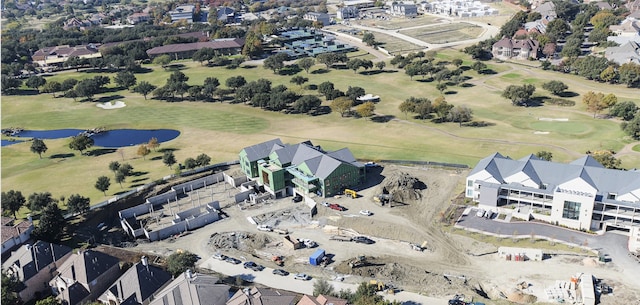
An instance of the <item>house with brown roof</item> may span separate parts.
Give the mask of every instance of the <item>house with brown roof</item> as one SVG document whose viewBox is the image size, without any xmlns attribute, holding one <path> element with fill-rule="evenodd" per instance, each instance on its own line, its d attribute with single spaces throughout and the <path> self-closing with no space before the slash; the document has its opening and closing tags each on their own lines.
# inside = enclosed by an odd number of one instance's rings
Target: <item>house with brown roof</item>
<svg viewBox="0 0 640 305">
<path fill-rule="evenodd" d="M 21 288 L 18 294 L 22 301 L 26 302 L 39 296 L 41 292 L 48 289 L 48 282 L 53 279 L 53 273 L 71 254 L 71 248 L 64 246 L 41 241 L 38 241 L 32 245 L 26 244 L 12 252 L 10 257 L 2 264 L 2 270 L 9 276 L 22 283 Z"/>
<path fill-rule="evenodd" d="M 296 294 L 290 292 L 274 289 L 258 288 L 254 287 L 250 289 L 247 288 L 237 291 L 229 300 L 226 304 L 229 305 L 252 305 L 256 304 L 267 305 L 294 305 L 297 298 Z"/>
<path fill-rule="evenodd" d="M 51 66 L 61 66 L 71 57 L 77 57 L 83 59 L 98 58 L 102 57 L 101 53 L 98 50 L 100 44 L 89 44 L 85 45 L 79 45 L 75 46 L 65 45 L 51 47 L 47 47 L 37 50 L 32 56 L 32 60 L 42 67 Z"/>
<path fill-rule="evenodd" d="M 118 259 L 112 256 L 97 251 L 89 250 L 84 250 L 72 254 L 67 261 L 60 266 L 56 275 L 49 283 L 54 295 L 66 305 L 70 305 L 79 304 L 97 299 L 116 279 L 120 276 L 121 272 Z"/>
<path fill-rule="evenodd" d="M 135 13 L 127 17 L 127 21 L 131 24 L 133 25 L 150 20 L 150 14 L 148 13 L 141 12 L 139 13 Z"/>
<path fill-rule="evenodd" d="M 148 304 L 154 293 L 171 280 L 171 275 L 167 272 L 160 268 L 149 264 L 147 257 L 143 256 L 140 262 L 130 268 L 98 298 L 98 301 L 108 305 L 119 305 L 121 304 L 134 305 Z"/>
<path fill-rule="evenodd" d="M 539 51 L 539 45 L 538 41 L 531 39 L 513 39 L 504 37 L 492 46 L 492 53 L 494 57 L 501 59 L 527 59 L 532 58 L 537 59 Z"/>
<path fill-rule="evenodd" d="M 216 39 L 211 41 L 179 44 L 171 44 L 153 48 L 146 51 L 150 58 L 153 58 L 157 56 L 168 54 L 172 58 L 176 60 L 181 59 L 190 59 L 196 51 L 205 48 L 210 48 L 216 50 L 221 55 L 231 55 L 238 54 L 241 52 L 244 45 L 244 40 L 240 38 L 225 38 L 223 39 Z"/>
<path fill-rule="evenodd" d="M 331 296 L 328 296 L 320 294 L 320 295 L 314 298 L 314 297 L 308 295 L 304 295 L 300 301 L 295 305 L 349 305 L 348 301 L 343 299 Z"/>
<path fill-rule="evenodd" d="M 229 286 L 222 284 L 218 284 L 219 278 L 208 275 L 195 273 L 188 270 L 178 276 L 163 288 L 155 293 L 149 305 L 176 305 L 180 304 L 199 305 L 225 305 L 229 297 Z"/>
<path fill-rule="evenodd" d="M 4 215 L 1 219 L 1 226 L 0 232 L 2 243 L 2 248 L 1 252 L 3 256 L 8 251 L 17 246 L 21 245 L 30 239 L 30 235 L 33 230 L 33 224 L 31 220 L 22 221 L 14 225 L 14 219 L 9 217 L 4 217 Z"/>
</svg>

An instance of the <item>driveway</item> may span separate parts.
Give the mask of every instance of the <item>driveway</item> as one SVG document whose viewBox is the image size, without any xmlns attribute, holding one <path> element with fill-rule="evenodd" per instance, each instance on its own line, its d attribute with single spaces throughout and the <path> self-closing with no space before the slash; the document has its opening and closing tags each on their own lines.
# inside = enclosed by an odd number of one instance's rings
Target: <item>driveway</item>
<svg viewBox="0 0 640 305">
<path fill-rule="evenodd" d="M 297 280 L 293 278 L 293 273 L 287 276 L 281 276 L 272 274 L 273 268 L 267 268 L 258 272 L 243 268 L 242 264 L 237 265 L 229 263 L 212 258 L 204 258 L 204 261 L 198 267 L 207 269 L 230 276 L 239 276 L 248 281 L 279 289 L 312 295 L 313 291 L 313 285 L 316 280 L 315 278 L 308 281 Z M 392 301 L 396 300 L 403 304 L 412 305 L 424 304 L 425 305 L 443 305 L 448 304 L 448 300 L 428 297 L 413 293 L 403 291 L 392 295 L 384 294 L 385 299 Z M 329 283 L 333 285 L 334 291 L 338 291 L 342 289 L 349 289 L 354 292 L 358 285 L 339 281 L 329 280 Z"/>
<path fill-rule="evenodd" d="M 470 213 L 461 217 L 455 226 L 473 229 L 493 234 L 527 236 L 533 234 L 558 240 L 568 243 L 585 246 L 604 254 L 625 273 L 633 278 L 640 272 L 640 265 L 635 260 L 628 256 L 627 244 L 628 240 L 628 236 L 612 232 L 607 232 L 602 235 L 595 235 L 567 229 L 551 225 L 533 222 L 507 222 L 492 220 L 476 216 L 477 209 L 471 209 Z"/>
</svg>

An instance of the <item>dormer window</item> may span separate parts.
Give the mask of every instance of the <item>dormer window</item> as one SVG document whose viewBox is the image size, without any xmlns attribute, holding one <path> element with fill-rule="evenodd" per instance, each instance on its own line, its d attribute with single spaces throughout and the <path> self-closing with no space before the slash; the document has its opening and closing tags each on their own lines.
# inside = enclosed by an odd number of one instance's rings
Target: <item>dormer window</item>
<svg viewBox="0 0 640 305">
<path fill-rule="evenodd" d="M 607 199 L 614 200 L 616 200 L 617 194 L 615 193 L 608 193 L 607 195 Z"/>
</svg>

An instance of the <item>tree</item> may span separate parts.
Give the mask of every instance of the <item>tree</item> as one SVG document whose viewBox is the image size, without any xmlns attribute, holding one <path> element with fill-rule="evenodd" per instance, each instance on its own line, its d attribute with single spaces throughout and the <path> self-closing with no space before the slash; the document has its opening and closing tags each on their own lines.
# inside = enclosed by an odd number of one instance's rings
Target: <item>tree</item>
<svg viewBox="0 0 640 305">
<path fill-rule="evenodd" d="M 56 81 L 49 81 L 45 83 L 41 91 L 41 92 L 46 93 L 51 93 L 54 98 L 56 93 L 62 91 L 62 84 Z"/>
<path fill-rule="evenodd" d="M 52 296 L 47 297 L 47 298 L 36 301 L 35 305 L 62 305 L 62 304 L 58 299 L 53 296 Z"/>
<path fill-rule="evenodd" d="M 309 72 L 310 68 L 314 66 L 315 64 L 315 59 L 309 57 L 305 57 L 297 61 L 297 65 L 302 69 L 306 71 L 307 75 Z"/>
<path fill-rule="evenodd" d="M 535 91 L 535 86 L 530 84 L 526 84 L 522 86 L 510 85 L 503 91 L 502 96 L 503 97 L 511 100 L 513 105 L 519 105 L 527 102 Z"/>
<path fill-rule="evenodd" d="M 357 101 L 358 97 L 365 95 L 365 89 L 362 88 L 357 86 L 349 86 L 345 94 L 351 99 L 355 102 Z"/>
<path fill-rule="evenodd" d="M 375 104 L 372 102 L 366 102 L 362 104 L 357 106 L 355 112 L 361 117 L 369 117 L 373 115 L 375 110 Z"/>
<path fill-rule="evenodd" d="M 146 160 L 146 156 L 150 154 L 151 150 L 149 149 L 147 145 L 143 144 L 142 144 L 138 146 L 137 153 L 139 156 L 143 156 L 143 159 Z"/>
<path fill-rule="evenodd" d="M 375 64 L 376 68 L 377 68 L 381 71 L 386 67 L 386 63 L 384 61 L 380 61 Z"/>
<path fill-rule="evenodd" d="M 632 120 L 636 114 L 638 110 L 638 106 L 633 102 L 629 101 L 625 101 L 625 102 L 618 103 L 613 106 L 609 112 L 609 114 L 613 116 L 622 118 L 623 120 L 628 121 Z"/>
<path fill-rule="evenodd" d="M 126 175 L 123 172 L 119 171 L 115 173 L 115 182 L 119 183 L 122 189 L 122 181 L 123 183 L 126 179 Z"/>
<path fill-rule="evenodd" d="M 617 97 L 613 94 L 609 94 L 605 96 L 603 93 L 596 93 L 592 91 L 588 91 L 583 97 L 583 102 L 587 107 L 588 110 L 594 113 L 594 119 L 598 113 L 603 110 L 611 107 L 615 105 L 617 101 Z"/>
<path fill-rule="evenodd" d="M 477 61 L 473 63 L 471 67 L 472 69 L 480 74 L 481 74 L 487 69 L 487 65 L 480 61 Z"/>
<path fill-rule="evenodd" d="M 411 80 L 415 76 L 421 74 L 422 70 L 423 72 L 422 65 L 418 63 L 411 63 L 413 64 L 409 64 L 404 67 L 405 71 L 405 74 L 409 75 Z"/>
<path fill-rule="evenodd" d="M 133 92 L 138 93 L 143 95 L 145 100 L 147 99 L 147 95 L 152 92 L 158 87 L 154 85 L 153 85 L 146 81 L 142 81 L 136 85 L 132 90 Z"/>
<path fill-rule="evenodd" d="M 71 78 L 67 78 L 69 79 L 65 79 L 61 84 L 62 88 L 61 87 L 61 91 L 68 91 L 74 88 L 77 83 L 78 83 L 78 80 Z"/>
<path fill-rule="evenodd" d="M 21 79 L 14 78 L 4 74 L 2 74 L 1 77 L 1 83 L 0 87 L 3 93 L 8 93 L 12 92 L 23 84 Z"/>
<path fill-rule="evenodd" d="M 365 32 L 363 35 L 362 42 L 368 45 L 369 46 L 375 46 L 376 44 L 375 37 L 373 33 L 369 32 Z"/>
<path fill-rule="evenodd" d="M 114 172 L 114 175 L 117 172 L 120 167 L 120 163 L 117 161 L 113 161 L 109 163 L 109 169 Z"/>
<path fill-rule="evenodd" d="M 321 53 L 323 54 L 319 54 L 316 58 L 317 62 L 324 64 L 328 70 L 333 64 L 340 62 L 344 62 L 348 61 L 346 54 L 326 53 Z"/>
<path fill-rule="evenodd" d="M 110 186 L 110 180 L 108 177 L 104 176 L 100 176 L 97 180 L 94 186 L 95 186 L 96 189 L 103 192 L 106 197 L 106 190 L 108 190 Z"/>
<path fill-rule="evenodd" d="M 636 115 L 630 122 L 623 122 L 621 126 L 624 132 L 631 136 L 633 139 L 638 140 L 640 139 L 640 115 Z"/>
<path fill-rule="evenodd" d="M 399 105 L 399 110 L 403 113 L 405 114 L 405 119 L 407 119 L 408 113 L 416 111 L 415 110 L 415 108 L 416 106 L 414 102 L 408 99 L 404 101 Z"/>
<path fill-rule="evenodd" d="M 607 59 L 603 57 L 588 56 L 576 60 L 572 67 L 574 69 L 578 71 L 578 75 L 582 76 L 590 80 L 599 80 L 600 74 L 610 65 Z"/>
<path fill-rule="evenodd" d="M 226 86 L 230 88 L 233 88 L 234 92 L 239 88 L 243 86 L 247 83 L 244 77 L 242 76 L 233 76 L 235 77 L 231 77 L 226 80 Z"/>
<path fill-rule="evenodd" d="M 284 69 L 284 61 L 288 60 L 289 58 L 288 54 L 286 53 L 278 53 L 268 57 L 264 60 L 263 64 L 265 69 L 271 69 L 274 73 L 278 73 L 283 67 Z"/>
<path fill-rule="evenodd" d="M 330 103 L 330 108 L 334 111 L 335 111 L 341 114 L 341 117 L 344 117 L 346 113 L 348 113 L 353 105 L 353 101 L 350 98 L 346 97 L 339 97 L 332 101 L 331 105 Z"/>
<path fill-rule="evenodd" d="M 152 137 L 147 144 L 147 146 L 155 151 L 157 151 L 157 149 L 160 145 L 160 143 L 157 138 L 153 137 Z"/>
<path fill-rule="evenodd" d="M 316 280 L 313 284 L 313 296 L 316 297 L 320 295 L 325 295 L 329 296 L 334 294 L 334 288 L 326 279 L 322 278 Z"/>
<path fill-rule="evenodd" d="M 216 51 L 212 48 L 203 48 L 198 50 L 194 53 L 192 57 L 193 61 L 197 61 L 201 63 L 201 66 L 204 61 L 206 61 L 209 63 L 216 55 Z"/>
<path fill-rule="evenodd" d="M 0 283 L 1 291 L 1 299 L 0 303 L 7 305 L 12 305 L 23 304 L 17 294 L 20 284 L 16 278 L 12 276 L 11 277 L 6 274 L 5 271 L 2 271 L 1 276 L 1 285 Z"/>
<path fill-rule="evenodd" d="M 75 194 L 68 197 L 67 201 L 67 205 L 68 211 L 74 214 L 82 214 L 88 212 L 90 207 L 90 200 L 88 197 L 84 197 L 78 194 Z"/>
<path fill-rule="evenodd" d="M 610 83 L 615 83 L 619 77 L 617 70 L 614 66 L 610 65 L 600 73 L 599 78 L 602 81 Z"/>
<path fill-rule="evenodd" d="M 554 42 L 560 39 L 564 39 L 567 35 L 566 33 L 571 29 L 565 20 L 559 18 L 555 18 L 547 24 L 546 30 L 545 34 Z"/>
<path fill-rule="evenodd" d="M 619 74 L 619 82 L 625 84 L 630 88 L 634 88 L 640 87 L 640 65 L 633 63 L 626 63 L 622 64 L 618 70 Z"/>
<path fill-rule="evenodd" d="M 162 55 L 153 59 L 153 64 L 160 65 L 163 67 L 161 68 L 166 68 L 166 67 L 171 61 L 171 57 L 168 55 Z"/>
<path fill-rule="evenodd" d="M 214 77 L 206 77 L 204 81 L 202 88 L 202 94 L 207 97 L 213 99 L 213 98 L 217 91 L 219 86 L 220 86 L 220 83 L 218 79 Z"/>
<path fill-rule="evenodd" d="M 66 222 L 59 207 L 55 202 L 51 202 L 43 209 L 38 223 L 35 227 L 32 236 L 35 240 L 40 239 L 48 242 L 55 243 L 60 242 Z"/>
<path fill-rule="evenodd" d="M 602 165 L 606 168 L 611 169 L 620 169 L 621 161 L 615 157 L 612 151 L 606 150 L 601 150 L 597 151 L 594 151 L 590 153 L 591 156 Z"/>
<path fill-rule="evenodd" d="M 295 111 L 299 113 L 306 113 L 313 109 L 318 107 L 321 105 L 321 101 L 317 96 L 311 95 L 304 95 L 294 102 L 293 106 L 292 106 Z"/>
<path fill-rule="evenodd" d="M 602 101 L 605 108 L 605 109 L 609 109 L 614 106 L 617 102 L 617 96 L 612 93 L 605 95 Z"/>
<path fill-rule="evenodd" d="M 197 165 L 202 167 L 206 166 L 210 164 L 211 158 L 207 155 L 203 153 L 203 154 L 198 155 L 196 158 Z"/>
<path fill-rule="evenodd" d="M 322 94 L 328 99 L 328 97 L 334 89 L 334 84 L 328 81 L 325 81 L 318 86 L 318 92 Z"/>
<path fill-rule="evenodd" d="M 466 122 L 471 121 L 473 113 L 471 109 L 466 106 L 462 105 L 464 106 L 457 106 L 451 109 L 447 115 L 447 117 L 450 121 L 454 122 L 458 122 L 460 127 L 462 126 L 462 122 Z"/>
<path fill-rule="evenodd" d="M 568 89 L 567 85 L 560 81 L 554 80 L 545 83 L 543 83 L 542 88 L 552 93 L 553 95 L 560 96 L 564 91 Z"/>
<path fill-rule="evenodd" d="M 305 77 L 297 75 L 298 76 L 294 76 L 289 82 L 300 86 L 305 83 L 308 82 L 309 79 Z"/>
<path fill-rule="evenodd" d="M 456 58 L 452 60 L 452 64 L 456 67 L 458 68 L 459 67 L 463 64 L 463 60 L 459 58 Z"/>
<path fill-rule="evenodd" d="M 447 87 L 446 83 L 438 83 L 436 86 L 436 88 L 442 95 L 443 93 L 447 88 Z"/>
<path fill-rule="evenodd" d="M 135 86 L 137 81 L 135 76 L 132 72 L 126 71 L 119 71 L 114 78 L 114 81 L 119 87 L 128 89 L 131 87 Z"/>
<path fill-rule="evenodd" d="M 10 190 L 7 192 L 1 192 L 1 200 L 0 202 L 3 212 L 12 214 L 14 218 L 18 218 L 16 216 L 17 211 L 25 204 L 26 200 L 20 191 Z"/>
<path fill-rule="evenodd" d="M 32 88 L 37 90 L 41 87 L 46 84 L 46 80 L 44 77 L 36 75 L 29 77 L 25 83 L 27 87 Z"/>
<path fill-rule="evenodd" d="M 83 150 L 85 150 L 93 146 L 94 144 L 94 140 L 90 137 L 84 134 L 80 134 L 80 135 L 74 137 L 73 136 L 71 141 L 68 145 L 70 149 L 80 151 L 81 154 L 83 154 Z"/>
<path fill-rule="evenodd" d="M 450 104 L 449 105 L 442 95 L 441 97 L 436 98 L 433 104 L 432 108 L 436 113 L 441 120 L 445 119 L 449 112 L 454 106 Z"/>
<path fill-rule="evenodd" d="M 165 151 L 162 158 L 164 164 L 168 166 L 170 167 L 168 168 L 172 168 L 172 164 L 173 165 L 177 162 L 175 157 L 172 151 Z"/>
<path fill-rule="evenodd" d="M 194 254 L 187 251 L 183 251 L 181 252 L 177 252 L 170 255 L 167 259 L 167 270 L 175 277 L 183 273 L 189 269 L 193 269 L 198 259 L 197 255 Z"/>
<path fill-rule="evenodd" d="M 185 159 L 184 163 L 183 161 L 184 166 L 188 169 L 193 169 L 197 167 L 198 166 L 197 162 L 194 158 L 188 157 L 190 158 Z"/>
<path fill-rule="evenodd" d="M 84 79 L 77 83 L 75 87 L 74 86 L 74 91 L 80 96 L 84 97 L 90 100 L 91 100 L 94 95 L 98 92 L 100 87 L 96 80 L 92 79 Z"/>
<path fill-rule="evenodd" d="M 120 173 L 121 173 L 125 176 L 129 176 L 132 175 L 133 169 L 133 168 L 130 164 L 126 163 L 124 163 L 118 168 L 118 172 L 115 174 Z"/>
<path fill-rule="evenodd" d="M 35 138 L 34 138 L 31 145 L 30 150 L 31 152 L 36 153 L 39 155 L 40 159 L 42 159 L 41 154 L 46 152 L 48 148 L 47 147 L 45 143 L 41 139 Z"/>
<path fill-rule="evenodd" d="M 543 160 L 548 161 L 552 161 L 553 156 L 551 152 L 547 151 L 539 151 L 534 155 L 537 157 Z"/>
<path fill-rule="evenodd" d="M 29 209 L 32 211 L 39 211 L 41 210 L 51 203 L 55 203 L 57 201 L 56 200 L 52 198 L 52 196 L 50 192 L 43 192 L 39 193 L 32 193 L 28 198 Z"/>
</svg>

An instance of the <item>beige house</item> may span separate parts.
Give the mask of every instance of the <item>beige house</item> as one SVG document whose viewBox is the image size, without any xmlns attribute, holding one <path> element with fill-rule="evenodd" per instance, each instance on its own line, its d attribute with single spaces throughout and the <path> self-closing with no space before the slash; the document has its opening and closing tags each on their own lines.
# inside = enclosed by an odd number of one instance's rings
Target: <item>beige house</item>
<svg viewBox="0 0 640 305">
<path fill-rule="evenodd" d="M 492 53 L 494 57 L 501 59 L 527 59 L 532 58 L 537 59 L 539 51 L 539 45 L 538 41 L 529 38 L 525 39 L 513 39 L 504 37 L 493 45 L 492 49 Z"/>
</svg>

